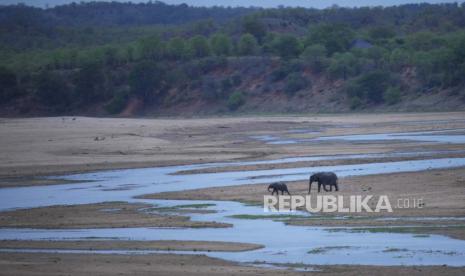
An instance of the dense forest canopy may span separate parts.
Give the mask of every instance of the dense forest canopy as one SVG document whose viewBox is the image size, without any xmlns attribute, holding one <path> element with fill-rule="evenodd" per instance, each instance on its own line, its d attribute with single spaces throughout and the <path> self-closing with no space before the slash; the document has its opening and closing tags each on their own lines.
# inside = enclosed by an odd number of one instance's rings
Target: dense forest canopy
<svg viewBox="0 0 465 276">
<path fill-rule="evenodd" d="M 186 5 L 167 5 L 161 2 L 143 3 L 92 2 L 59 6 L 48 9 L 35 8 L 22 5 L 0 6 L 0 103 L 6 107 L 21 105 L 20 112 L 43 112 L 62 113 L 79 112 L 83 106 L 96 105 L 111 113 L 120 113 L 134 99 L 144 102 L 144 106 L 158 108 L 195 100 L 218 106 L 223 106 L 230 111 L 238 110 L 253 98 L 266 97 L 277 91 L 290 100 L 300 94 L 310 101 L 328 87 L 337 87 L 337 92 L 348 100 L 337 105 L 343 109 L 344 104 L 354 109 L 380 105 L 395 105 L 410 95 L 448 91 L 450 95 L 465 98 L 463 91 L 465 80 L 465 6 L 457 4 L 414 4 L 392 7 L 308 9 L 300 8 L 286 8 L 264 9 L 252 8 L 190 7 Z M 261 82 L 247 78 L 252 66 Z"/>
</svg>

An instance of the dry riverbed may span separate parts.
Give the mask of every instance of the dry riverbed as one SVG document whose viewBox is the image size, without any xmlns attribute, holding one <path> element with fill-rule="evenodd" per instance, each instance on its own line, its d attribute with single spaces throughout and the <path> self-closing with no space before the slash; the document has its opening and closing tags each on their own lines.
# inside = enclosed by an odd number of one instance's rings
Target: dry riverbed
<svg viewBox="0 0 465 276">
<path fill-rule="evenodd" d="M 224 162 L 250 160 L 266 160 L 286 157 L 419 151 L 464 151 L 463 145 L 392 141 L 388 142 L 360 143 L 335 141 L 321 143 L 274 145 L 257 140 L 252 136 L 269 135 L 292 139 L 309 138 L 321 136 L 439 130 L 465 128 L 465 112 L 447 113 L 361 114 L 185 119 L 142 119 L 69 117 L 51 118 L 0 119 L 0 188 L 62 184 L 62 180 L 41 178 L 47 175 L 55 175 L 111 169 L 132 168 L 213 162 Z M 362 214 L 341 219 L 334 219 L 345 214 L 335 214 L 309 218 L 284 219 L 288 224 L 323 227 L 355 227 L 351 231 L 360 231 L 360 227 L 374 227 L 372 231 L 401 232 L 406 230 L 391 227 L 411 227 L 406 231 L 420 235 L 441 234 L 465 240 L 465 221 L 450 219 L 434 220 L 440 217 L 456 218 L 465 216 L 465 168 L 406 173 L 398 173 L 344 178 L 340 185 L 341 190 L 331 194 L 347 197 L 351 195 L 388 195 L 394 205 L 399 198 L 422 198 L 425 205 L 421 208 L 394 208 L 394 213 Z M 116 274 L 161 275 L 260 275 L 300 275 L 304 273 L 285 269 L 249 267 L 239 264 L 197 255 L 152 254 L 148 255 L 80 254 L 39 254 L 2 252 L 0 256 L 0 275 L 112 275 Z M 230 227 L 226 223 L 192 221 L 183 212 L 209 212 L 184 208 L 177 210 L 153 210 L 156 206 L 123 202 L 110 202 L 72 206 L 56 206 L 0 212 L 0 227 L 62 229 L 129 227 Z M 200 241 L 123 241 L 119 240 L 96 241 L 0 241 L 0 249 L 109 249 L 239 251 L 257 249 L 261 245 Z M 263 205 L 263 195 L 267 193 L 265 184 L 214 188 L 146 195 L 145 198 L 202 200 L 230 200 Z M 341 266 L 314 266 L 319 271 L 310 273 L 333 275 L 372 275 L 374 270 L 379 275 L 405 274 L 420 275 L 464 275 L 464 269 L 441 266 L 407 267 Z M 341 160 L 217 168 L 203 172 L 267 169 L 358 163 L 362 160 Z M 305 180 L 289 183 L 291 193 L 304 195 L 309 187 Z M 407 159 L 463 157 L 461 152 L 440 155 L 432 154 Z M 365 158 L 363 162 L 387 162 L 404 158 Z M 398 220 L 379 220 L 393 216 Z M 415 217 L 434 219 L 410 220 Z"/>
</svg>

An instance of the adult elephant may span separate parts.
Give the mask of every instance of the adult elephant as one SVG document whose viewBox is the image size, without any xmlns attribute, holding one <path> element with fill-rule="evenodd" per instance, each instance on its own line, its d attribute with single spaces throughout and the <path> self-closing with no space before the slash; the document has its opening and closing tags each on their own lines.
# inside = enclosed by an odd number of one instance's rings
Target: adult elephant
<svg viewBox="0 0 465 276">
<path fill-rule="evenodd" d="M 322 184 L 325 191 L 332 191 L 332 186 L 334 186 L 336 191 L 338 191 L 338 179 L 336 174 L 332 172 L 320 172 L 314 174 L 310 176 L 309 183 L 309 193 L 308 191 L 309 195 L 311 191 L 311 186 L 313 182 L 317 182 L 318 184 L 318 192 L 320 192 Z M 327 189 L 326 185 L 330 185 L 330 190 Z"/>
</svg>

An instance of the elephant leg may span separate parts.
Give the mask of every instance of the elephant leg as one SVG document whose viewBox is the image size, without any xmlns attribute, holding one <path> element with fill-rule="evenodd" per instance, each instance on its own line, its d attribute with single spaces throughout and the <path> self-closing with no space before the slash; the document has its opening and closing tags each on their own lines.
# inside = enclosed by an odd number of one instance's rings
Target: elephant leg
<svg viewBox="0 0 465 276">
<path fill-rule="evenodd" d="M 336 191 L 340 190 L 338 188 L 338 184 L 336 182 L 335 187 L 335 191 Z"/>
<path fill-rule="evenodd" d="M 318 183 L 318 194 L 320 192 L 321 188 L 321 183 Z"/>
<path fill-rule="evenodd" d="M 308 193 L 310 194 L 311 192 L 311 187 L 312 183 L 310 181 L 309 185 L 309 189 Z"/>
</svg>

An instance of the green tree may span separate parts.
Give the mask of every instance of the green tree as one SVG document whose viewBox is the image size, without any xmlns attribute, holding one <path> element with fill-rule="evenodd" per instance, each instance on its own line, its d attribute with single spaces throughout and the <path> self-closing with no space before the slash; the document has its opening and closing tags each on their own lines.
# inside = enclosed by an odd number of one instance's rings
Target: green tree
<svg viewBox="0 0 465 276">
<path fill-rule="evenodd" d="M 395 48 L 391 53 L 389 59 L 390 67 L 395 70 L 399 70 L 406 66 L 410 63 L 410 57 L 409 53 L 405 50 L 401 48 Z"/>
<path fill-rule="evenodd" d="M 19 95 L 18 90 L 17 79 L 15 73 L 8 69 L 4 67 L 0 67 L 0 103 L 8 102 L 10 100 L 14 98 Z"/>
<path fill-rule="evenodd" d="M 213 53 L 218 56 L 228 56 L 231 52 L 232 48 L 232 44 L 230 39 L 227 35 L 219 33 L 214 35 L 210 38 L 210 47 Z"/>
<path fill-rule="evenodd" d="M 324 24 L 319 24 L 311 27 L 305 43 L 306 46 L 313 44 L 320 44 L 324 45 L 327 51 L 330 56 L 334 53 L 339 52 L 344 52 L 348 50 L 350 45 L 354 38 L 354 32 L 345 25 L 337 24 Z"/>
<path fill-rule="evenodd" d="M 167 42 L 166 53 L 169 58 L 170 58 L 178 60 L 181 59 L 188 57 L 188 50 L 185 43 L 183 39 L 178 37 L 173 37 L 175 38 L 170 39 L 168 43 Z"/>
<path fill-rule="evenodd" d="M 200 57 L 204 57 L 210 55 L 210 48 L 207 40 L 205 36 L 199 35 L 195 35 L 197 36 L 192 37 L 189 42 L 189 47 L 191 55 L 198 58 Z"/>
<path fill-rule="evenodd" d="M 350 76 L 354 75 L 357 71 L 357 66 L 358 66 L 356 57 L 350 52 L 343 53 L 336 53 L 332 58 L 330 64 L 328 68 L 328 73 L 334 78 L 342 78 L 345 80 Z"/>
<path fill-rule="evenodd" d="M 392 27 L 388 26 L 377 26 L 370 29 L 368 33 L 369 37 L 374 40 L 387 39 L 389 39 L 395 36 L 396 35 L 394 30 Z"/>
<path fill-rule="evenodd" d="M 428 51 L 441 46 L 444 42 L 440 37 L 431 32 L 427 31 L 420 31 L 422 32 L 417 32 L 407 37 L 407 43 L 413 51 Z"/>
<path fill-rule="evenodd" d="M 415 64 L 417 74 L 420 79 L 421 80 L 426 83 L 430 83 L 432 79 L 432 77 L 434 69 L 434 58 L 431 54 L 430 52 L 423 51 L 419 51 L 414 54 L 413 60 L 414 66 Z"/>
<path fill-rule="evenodd" d="M 143 38 L 138 41 L 138 49 L 140 56 L 144 58 L 149 59 L 157 60 L 163 57 L 164 49 L 164 43 L 163 43 L 158 35 Z"/>
<path fill-rule="evenodd" d="M 327 51 L 324 45 L 320 44 L 314 44 L 305 48 L 305 49 L 301 55 L 301 56 L 315 72 L 320 72 L 324 70 L 328 63 L 328 60 L 326 56 L 327 55 Z"/>
<path fill-rule="evenodd" d="M 158 97 L 162 95 L 162 91 L 163 83 L 165 72 L 159 65 L 154 62 L 150 61 L 146 61 L 138 64 L 133 68 L 130 74 L 129 79 L 129 83 L 132 94 L 136 95 L 145 100 L 151 101 L 152 100 L 158 100 L 157 96 Z"/>
<path fill-rule="evenodd" d="M 56 111 L 63 111 L 67 108 L 70 103 L 70 94 L 68 85 L 63 77 L 55 73 L 44 71 L 42 71 L 38 77 L 36 85 L 37 89 L 35 95 L 42 104 L 52 107 Z"/>
<path fill-rule="evenodd" d="M 99 64 L 95 63 L 91 63 L 84 66 L 78 72 L 75 79 L 75 86 L 76 96 L 80 99 L 81 103 L 88 103 L 93 101 L 97 99 L 103 99 L 105 96 L 105 76 L 103 72 L 103 67 Z"/>
<path fill-rule="evenodd" d="M 374 63 L 375 67 L 379 69 L 383 64 L 385 60 L 385 56 L 387 56 L 388 52 L 383 48 L 378 46 L 374 46 L 363 50 L 364 54 L 365 57 L 372 60 Z"/>
<path fill-rule="evenodd" d="M 300 43 L 298 39 L 294 35 L 287 34 L 283 35 L 282 35 L 275 38 L 272 44 L 273 50 L 275 53 L 283 58 L 287 59 L 292 58 L 299 56 L 302 50 L 301 44 Z"/>
<path fill-rule="evenodd" d="M 239 41 L 238 47 L 238 51 L 239 55 L 247 56 L 248 55 L 254 55 L 258 53 L 258 43 L 255 37 L 248 33 L 242 35 Z"/>
<path fill-rule="evenodd" d="M 248 16 L 243 19 L 242 25 L 243 29 L 243 33 L 249 33 L 253 35 L 260 43 L 265 36 L 267 34 L 265 26 L 260 19 L 257 18 L 252 16 Z"/>
</svg>

